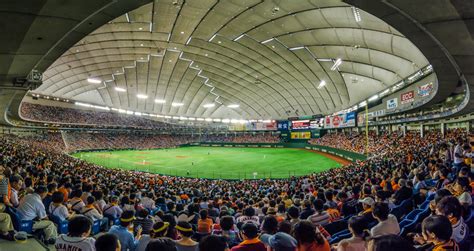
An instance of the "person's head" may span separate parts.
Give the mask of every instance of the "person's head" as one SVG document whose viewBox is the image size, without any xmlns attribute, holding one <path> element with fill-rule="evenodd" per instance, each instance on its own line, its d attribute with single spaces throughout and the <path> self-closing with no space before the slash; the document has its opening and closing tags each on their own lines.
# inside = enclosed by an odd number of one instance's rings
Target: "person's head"
<svg viewBox="0 0 474 251">
<path fill-rule="evenodd" d="M 82 190 L 78 189 L 76 189 L 72 191 L 70 195 L 70 197 L 75 198 L 80 198 L 82 195 Z"/>
<path fill-rule="evenodd" d="M 470 183 L 468 177 L 458 177 L 453 187 L 456 192 L 457 193 L 470 192 L 472 189 L 470 185 Z"/>
<path fill-rule="evenodd" d="M 36 193 L 43 199 L 46 197 L 47 193 L 47 187 L 43 185 L 40 185 L 36 187 L 35 192 Z"/>
<path fill-rule="evenodd" d="M 228 231 L 232 229 L 234 225 L 234 220 L 232 216 L 224 216 L 220 218 L 220 226 L 223 231 Z"/>
<path fill-rule="evenodd" d="M 407 181 L 404 179 L 399 179 L 398 184 L 400 187 L 404 187 L 407 186 Z"/>
<path fill-rule="evenodd" d="M 243 239 L 248 240 L 254 239 L 258 237 L 258 227 L 253 223 L 246 223 L 242 226 L 241 230 L 242 236 L 243 234 Z"/>
<path fill-rule="evenodd" d="M 177 248 L 175 243 L 172 239 L 164 238 L 158 238 L 160 239 L 155 239 L 149 242 L 147 246 L 146 247 L 145 251 L 154 251 L 158 250 L 163 251 L 177 251 Z"/>
<path fill-rule="evenodd" d="M 383 202 L 376 202 L 372 207 L 372 213 L 374 217 L 375 218 L 379 221 L 383 221 L 387 220 L 390 210 L 388 204 Z"/>
<path fill-rule="evenodd" d="M 175 228 L 178 232 L 179 235 L 183 238 L 190 238 L 194 233 L 193 229 L 191 224 L 185 221 L 179 221 L 175 227 Z"/>
<path fill-rule="evenodd" d="M 320 212 L 324 210 L 324 204 L 323 200 L 319 199 L 316 199 L 313 204 L 314 204 L 314 207 L 316 211 Z"/>
<path fill-rule="evenodd" d="M 225 251 L 229 250 L 228 247 L 227 243 L 225 238 L 221 236 L 211 235 L 205 237 L 200 241 L 199 246 L 199 250 L 202 251 Z"/>
<path fill-rule="evenodd" d="M 127 210 L 123 212 L 120 218 L 120 225 L 124 227 L 127 227 L 132 224 L 133 220 L 135 220 L 134 213 L 134 211 L 128 210 Z"/>
<path fill-rule="evenodd" d="M 60 204 L 64 202 L 64 194 L 60 192 L 55 192 L 53 193 L 51 198 L 53 203 Z"/>
<path fill-rule="evenodd" d="M 461 217 L 462 211 L 462 207 L 459 201 L 456 197 L 452 196 L 448 196 L 441 199 L 438 204 L 437 202 L 436 209 L 436 214 L 439 215 L 443 215 L 449 218 L 449 219 L 452 223 L 456 223 L 459 219 Z"/>
<path fill-rule="evenodd" d="M 294 228 L 294 234 L 295 238 L 298 242 L 298 245 L 314 243 L 314 242 L 320 245 L 324 244 L 325 241 L 323 236 L 312 222 L 305 220 L 304 220 L 297 223 Z"/>
<path fill-rule="evenodd" d="M 348 221 L 348 228 L 350 231 L 354 236 L 358 236 L 360 237 L 364 235 L 364 231 L 366 227 L 366 225 L 363 219 L 363 217 L 359 216 L 352 216 Z"/>
<path fill-rule="evenodd" d="M 19 175 L 12 175 L 9 180 L 11 187 L 18 191 L 22 188 L 23 182 L 23 180 L 21 176 Z"/>
<path fill-rule="evenodd" d="M 255 215 L 255 209 L 252 207 L 248 207 L 244 209 L 243 213 L 245 216 L 249 216 L 250 217 Z"/>
<path fill-rule="evenodd" d="M 399 250 L 408 251 L 415 251 L 415 249 L 411 243 L 405 239 L 397 235 L 384 235 L 379 237 L 373 238 L 368 242 L 368 245 L 367 250 L 370 251 L 401 251 Z"/>
<path fill-rule="evenodd" d="M 92 224 L 91 220 L 84 216 L 78 215 L 69 220 L 68 225 L 68 235 L 72 237 L 85 237 L 90 235 L 91 228 Z"/>
<path fill-rule="evenodd" d="M 49 193 L 53 193 L 53 192 L 57 191 L 57 183 L 53 182 L 52 182 L 47 185 L 47 189 Z"/>
<path fill-rule="evenodd" d="M 269 234 L 273 234 L 277 232 L 278 228 L 278 221 L 275 216 L 271 215 L 267 215 L 264 219 L 263 223 L 262 224 L 262 231 Z"/>
<path fill-rule="evenodd" d="M 116 235 L 107 233 L 98 237 L 96 241 L 95 240 L 95 245 L 96 251 L 120 251 L 121 247 L 120 242 Z"/>
<path fill-rule="evenodd" d="M 291 206 L 288 210 L 287 212 L 288 216 L 292 219 L 298 219 L 299 217 L 300 212 L 299 208 L 295 206 Z"/>
<path fill-rule="evenodd" d="M 373 204 L 374 206 L 375 202 L 371 197 L 367 197 L 361 200 L 358 201 L 363 204 L 362 205 L 362 206 L 364 210 L 372 209 L 371 208 Z"/>
<path fill-rule="evenodd" d="M 289 234 L 291 234 L 292 230 L 292 226 L 290 222 L 286 220 L 284 221 L 282 221 L 278 223 L 278 232 L 283 232 Z"/>
<path fill-rule="evenodd" d="M 118 204 L 119 200 L 120 199 L 116 196 L 112 196 L 110 199 L 110 203 L 116 205 Z"/>
<path fill-rule="evenodd" d="M 423 238 L 427 241 L 439 241 L 441 242 L 448 241 L 451 237 L 453 230 L 451 224 L 449 220 L 446 216 L 440 215 L 433 215 L 424 219 L 422 223 L 422 230 Z"/>
<path fill-rule="evenodd" d="M 166 236 L 168 230 L 169 224 L 168 222 L 156 222 L 150 231 L 150 236 L 153 238 L 157 238 Z"/>
<path fill-rule="evenodd" d="M 86 200 L 87 201 L 87 205 L 93 205 L 95 202 L 95 198 L 92 196 L 88 196 Z"/>
<path fill-rule="evenodd" d="M 199 212 L 200 218 L 200 219 L 204 220 L 208 218 L 208 211 L 205 209 L 204 209 Z"/>
</svg>

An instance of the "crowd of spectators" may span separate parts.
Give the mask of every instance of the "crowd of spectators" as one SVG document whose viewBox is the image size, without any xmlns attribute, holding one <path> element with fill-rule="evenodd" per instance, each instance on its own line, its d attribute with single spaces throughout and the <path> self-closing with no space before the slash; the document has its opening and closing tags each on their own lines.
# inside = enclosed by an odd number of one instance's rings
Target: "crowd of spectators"
<svg viewBox="0 0 474 251">
<path fill-rule="evenodd" d="M 176 147 L 180 145 L 190 143 L 196 140 L 196 137 L 188 135 L 182 136 L 162 134 L 143 134 L 137 133 L 117 132 L 113 133 L 109 132 L 98 132 L 94 133 L 86 132 L 68 132 L 63 134 L 67 148 L 65 149 L 69 152 L 80 150 L 103 149 L 141 149 L 164 148 L 169 148 Z"/>
<path fill-rule="evenodd" d="M 366 154 L 369 153 L 369 155 L 376 154 L 383 154 L 393 147 L 397 147 L 394 143 L 398 142 L 398 138 L 403 136 L 401 131 L 396 131 L 391 133 L 387 132 L 381 132 L 378 136 L 375 131 L 370 131 L 368 135 L 368 142 L 365 132 L 360 133 L 356 132 L 344 133 L 331 133 L 324 136 L 325 137 L 311 139 L 308 143 L 316 145 L 322 145 L 345 150 L 362 154 Z M 410 133 L 408 136 L 409 138 L 414 133 Z"/>
<path fill-rule="evenodd" d="M 132 128 L 143 129 L 168 130 L 172 127 L 180 127 L 177 125 L 173 125 L 150 119 L 146 117 L 115 113 L 104 111 L 98 111 L 75 109 L 62 107 L 41 105 L 29 103 L 22 103 L 20 110 L 21 116 L 26 120 L 44 123 L 50 123 L 78 125 L 108 126 Z"/>
<path fill-rule="evenodd" d="M 373 143 L 389 141 L 383 148 L 384 154 L 341 167 L 310 175 L 278 180 L 213 180 L 177 177 L 105 168 L 70 157 L 56 150 L 51 140 L 38 138 L 31 139 L 5 135 L 0 140 L 0 192 L 6 213 L 0 213 L 0 237 L 10 240 L 19 235 L 14 229 L 10 212 L 15 209 L 22 220 L 34 220 L 33 230 L 43 231 L 45 243 L 55 244 L 57 250 L 180 250 L 221 251 L 225 250 L 240 251 L 292 250 L 304 251 L 355 250 L 425 250 L 470 250 L 469 227 L 472 222 L 472 206 L 473 182 L 471 146 L 466 131 L 452 130 L 443 135 L 438 132 L 427 132 L 422 138 L 419 134 L 409 132 L 404 136 L 373 136 Z M 69 220 L 68 233 L 59 235 L 50 219 Z M 99 222 L 103 232 L 108 232 L 95 239 L 90 236 L 92 222 Z M 406 215 L 412 208 L 418 214 L 413 218 Z"/>
</svg>

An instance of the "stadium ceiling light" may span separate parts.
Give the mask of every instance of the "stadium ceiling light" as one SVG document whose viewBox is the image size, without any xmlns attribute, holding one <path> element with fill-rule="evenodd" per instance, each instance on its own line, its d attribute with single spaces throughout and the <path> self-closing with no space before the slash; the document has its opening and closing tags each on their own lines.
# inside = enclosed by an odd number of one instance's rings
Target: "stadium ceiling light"
<svg viewBox="0 0 474 251">
<path fill-rule="evenodd" d="M 132 115 L 133 114 L 135 113 L 132 111 L 128 111 L 127 109 L 126 114 Z"/>
<path fill-rule="evenodd" d="M 226 107 L 230 108 L 239 108 L 240 105 L 236 104 L 231 104 Z"/>
<path fill-rule="evenodd" d="M 96 78 L 87 78 L 87 80 L 89 83 L 98 84 L 102 83 L 102 82 L 100 79 Z"/>
<path fill-rule="evenodd" d="M 214 122 L 221 122 L 221 119 L 213 119 Z"/>
<path fill-rule="evenodd" d="M 269 42 L 273 40 L 274 40 L 274 38 L 270 38 L 270 39 L 265 40 L 260 43 L 263 44 L 264 44 Z"/>
<path fill-rule="evenodd" d="M 206 118 L 205 121 L 210 122 L 212 122 L 212 118 Z"/>
<path fill-rule="evenodd" d="M 163 104 L 166 103 L 166 100 L 160 99 L 155 99 L 155 103 Z"/>
<path fill-rule="evenodd" d="M 89 104 L 84 103 L 80 102 L 75 102 L 75 105 L 80 106 L 87 107 L 91 107 L 91 105 Z"/>
<path fill-rule="evenodd" d="M 334 63 L 334 64 L 331 68 L 332 71 L 336 70 L 342 63 L 342 61 L 339 57 Z"/>
<path fill-rule="evenodd" d="M 375 95 L 371 97 L 368 99 L 369 102 L 377 100 L 379 97 L 379 95 Z"/>
<path fill-rule="evenodd" d="M 211 103 L 203 105 L 203 107 L 208 108 L 216 107 L 215 106 L 215 104 L 214 103 Z"/>
<path fill-rule="evenodd" d="M 187 41 L 186 40 L 186 45 L 187 45 L 191 42 L 192 38 L 193 37 L 189 37 Z"/>
<path fill-rule="evenodd" d="M 324 87 L 325 85 L 326 87 L 326 83 L 325 80 L 321 80 L 321 81 L 317 88 L 320 89 Z"/>
<path fill-rule="evenodd" d="M 126 110 L 122 109 L 118 109 L 118 112 L 121 113 L 126 113 Z"/>
<path fill-rule="evenodd" d="M 180 120 L 179 119 L 179 117 L 175 116 L 173 116 L 172 119 Z"/>
<path fill-rule="evenodd" d="M 197 118 L 193 118 L 189 117 L 188 120 L 193 121 L 197 120 L 195 119 Z"/>
<path fill-rule="evenodd" d="M 318 58 L 315 60 L 322 62 L 332 62 L 333 60 L 334 59 L 326 58 Z"/>
<path fill-rule="evenodd" d="M 367 105 L 367 103 L 368 102 L 364 101 L 360 103 L 359 106 L 359 107 L 363 107 Z"/>
<path fill-rule="evenodd" d="M 196 118 L 197 121 L 204 121 L 206 119 L 202 118 Z"/>
<path fill-rule="evenodd" d="M 140 112 L 135 112 L 134 114 L 138 116 L 142 116 L 143 114 Z"/>
<path fill-rule="evenodd" d="M 359 9 L 355 7 L 352 7 L 353 14 L 356 22 L 360 22 L 361 21 L 361 17 Z"/>
<path fill-rule="evenodd" d="M 119 87 L 115 87 L 114 89 L 119 92 L 126 92 L 126 89 Z"/>
<path fill-rule="evenodd" d="M 179 120 L 188 120 L 188 118 L 186 117 L 179 117 Z"/>
<path fill-rule="evenodd" d="M 136 97 L 140 99 L 146 99 L 149 97 L 147 95 L 141 94 L 137 94 Z"/>
<path fill-rule="evenodd" d="M 214 34 L 208 41 L 209 42 L 211 42 L 217 35 L 218 34 Z"/>
<path fill-rule="evenodd" d="M 302 46 L 297 47 L 290 48 L 288 49 L 292 51 L 297 50 L 303 49 L 306 47 Z"/>
<path fill-rule="evenodd" d="M 183 103 L 177 103 L 173 102 L 171 105 L 174 107 L 184 106 L 183 105 Z"/>
<path fill-rule="evenodd" d="M 169 119 L 173 117 L 169 116 L 164 116 L 164 118 L 165 118 Z"/>
<path fill-rule="evenodd" d="M 222 122 L 225 123 L 230 123 L 230 119 L 222 119 Z"/>
<path fill-rule="evenodd" d="M 381 93 L 380 92 L 380 96 L 383 96 L 389 93 L 390 91 L 390 89 L 387 89 Z"/>
<path fill-rule="evenodd" d="M 237 37 L 232 41 L 237 41 L 242 38 L 245 34 L 241 34 L 241 35 Z"/>
<path fill-rule="evenodd" d="M 271 120 L 263 120 L 263 123 L 271 123 Z"/>
</svg>

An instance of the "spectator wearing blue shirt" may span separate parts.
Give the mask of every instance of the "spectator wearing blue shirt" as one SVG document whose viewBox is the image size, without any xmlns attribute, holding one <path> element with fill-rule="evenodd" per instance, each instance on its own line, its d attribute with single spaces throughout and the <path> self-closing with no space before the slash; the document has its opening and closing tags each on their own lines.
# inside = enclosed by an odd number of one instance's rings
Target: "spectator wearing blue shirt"
<svg viewBox="0 0 474 251">
<path fill-rule="evenodd" d="M 120 218 L 120 225 L 116 225 L 111 227 L 108 233 L 114 234 L 117 236 L 120 242 L 122 251 L 134 251 L 138 245 L 138 241 L 140 240 L 142 230 L 139 228 L 135 237 L 133 235 L 129 230 L 129 228 L 133 229 L 133 220 L 135 219 L 133 211 L 127 211 L 123 212 Z"/>
</svg>

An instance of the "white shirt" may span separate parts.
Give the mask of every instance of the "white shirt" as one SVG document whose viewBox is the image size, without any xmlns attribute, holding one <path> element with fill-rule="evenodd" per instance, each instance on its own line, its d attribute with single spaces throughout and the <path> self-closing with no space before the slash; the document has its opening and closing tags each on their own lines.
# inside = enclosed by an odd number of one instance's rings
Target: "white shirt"
<svg viewBox="0 0 474 251">
<path fill-rule="evenodd" d="M 462 145 L 458 145 L 460 144 L 456 145 L 455 149 L 454 150 L 454 163 L 457 164 L 464 162 L 464 160 L 462 156 L 463 156 L 463 152 Z M 462 157 L 457 157 L 456 154 L 460 155 Z"/>
<path fill-rule="evenodd" d="M 15 207 L 17 207 L 19 204 L 18 195 L 18 191 L 17 191 L 13 188 L 11 188 L 11 192 L 10 201 L 13 205 Z"/>
<path fill-rule="evenodd" d="M 387 219 L 387 220 L 380 222 L 370 230 L 371 236 L 374 237 L 393 234 L 398 235 L 400 232 L 400 230 L 397 218 L 395 216 L 390 214 Z"/>
<path fill-rule="evenodd" d="M 452 236 L 451 238 L 458 243 L 462 242 L 466 237 L 466 235 L 468 231 L 468 229 L 465 223 L 464 222 L 462 217 L 461 216 L 459 220 L 456 224 L 452 225 L 453 231 Z"/>
<path fill-rule="evenodd" d="M 55 216 L 59 218 L 62 221 L 66 220 L 69 216 L 70 216 L 67 208 L 63 205 L 55 206 L 54 203 L 51 203 L 48 210 L 50 214 Z"/>
<path fill-rule="evenodd" d="M 90 208 L 84 207 L 82 211 L 82 213 L 83 215 L 88 217 L 92 219 L 92 221 L 100 220 L 104 217 L 94 208 Z"/>
<path fill-rule="evenodd" d="M 56 242 L 55 247 L 57 251 L 73 251 L 71 250 L 78 251 L 95 251 L 95 239 L 94 239 L 90 237 L 72 237 L 62 234 L 57 238 Z"/>
<path fill-rule="evenodd" d="M 123 211 L 122 210 L 119 206 L 115 205 L 114 206 L 108 205 L 107 204 L 104 208 L 103 213 L 104 215 L 108 215 L 113 217 L 114 218 L 119 218 Z"/>
<path fill-rule="evenodd" d="M 69 203 L 67 203 L 71 205 L 71 209 L 75 211 L 79 211 L 78 212 L 82 211 L 83 207 L 85 207 L 85 205 L 83 201 L 80 199 L 75 198 L 71 199 Z"/>
<path fill-rule="evenodd" d="M 147 209 L 154 210 L 156 208 L 155 203 L 155 201 L 150 198 L 146 197 L 143 197 L 141 201 L 141 204 Z"/>
<path fill-rule="evenodd" d="M 47 216 L 44 204 L 42 202 L 40 195 L 36 193 L 32 193 L 34 194 L 28 194 L 22 199 L 18 208 L 18 213 L 19 213 L 22 220 L 32 220 L 36 218 L 42 219 L 46 217 Z"/>
</svg>

